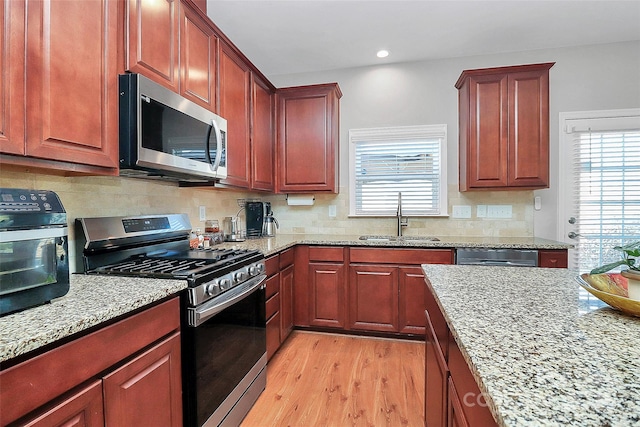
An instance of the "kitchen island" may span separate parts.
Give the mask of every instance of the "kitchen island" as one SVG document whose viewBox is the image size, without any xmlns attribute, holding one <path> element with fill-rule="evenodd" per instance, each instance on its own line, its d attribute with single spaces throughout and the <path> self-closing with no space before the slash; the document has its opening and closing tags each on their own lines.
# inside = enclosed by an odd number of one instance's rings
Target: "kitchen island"
<svg viewBox="0 0 640 427">
<path fill-rule="evenodd" d="M 423 265 L 428 291 L 433 295 L 453 338 L 466 362 L 497 424 L 503 426 L 541 425 L 612 426 L 640 425 L 640 319 L 615 311 L 582 289 L 574 279 L 576 272 L 561 269 Z"/>
</svg>

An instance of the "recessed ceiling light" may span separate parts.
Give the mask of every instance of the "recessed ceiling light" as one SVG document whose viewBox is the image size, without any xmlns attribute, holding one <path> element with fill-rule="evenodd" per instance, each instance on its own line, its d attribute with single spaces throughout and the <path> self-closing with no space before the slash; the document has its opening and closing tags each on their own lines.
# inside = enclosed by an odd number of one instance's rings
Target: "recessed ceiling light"
<svg viewBox="0 0 640 427">
<path fill-rule="evenodd" d="M 390 53 L 386 50 L 381 50 L 377 52 L 377 57 L 380 58 L 384 58 L 388 56 L 389 54 Z"/>
</svg>

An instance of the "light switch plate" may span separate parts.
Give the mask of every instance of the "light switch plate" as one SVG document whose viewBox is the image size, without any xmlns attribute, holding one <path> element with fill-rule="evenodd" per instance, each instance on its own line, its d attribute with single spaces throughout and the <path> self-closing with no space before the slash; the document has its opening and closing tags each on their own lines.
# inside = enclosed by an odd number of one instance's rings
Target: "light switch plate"
<svg viewBox="0 0 640 427">
<path fill-rule="evenodd" d="M 452 209 L 452 217 L 455 218 L 471 218 L 471 206 L 465 205 L 454 205 Z"/>
<path fill-rule="evenodd" d="M 504 219 L 512 218 L 512 205 L 487 205 L 487 217 L 491 218 L 495 218 Z"/>
<path fill-rule="evenodd" d="M 476 216 L 479 218 L 486 218 L 487 216 L 487 205 L 477 205 L 476 210 Z"/>
<path fill-rule="evenodd" d="M 328 214 L 330 218 L 335 218 L 337 213 L 336 205 L 329 205 L 328 210 Z"/>
<path fill-rule="evenodd" d="M 199 206 L 199 220 L 201 221 L 205 221 L 206 219 L 206 207 L 204 206 Z"/>
</svg>

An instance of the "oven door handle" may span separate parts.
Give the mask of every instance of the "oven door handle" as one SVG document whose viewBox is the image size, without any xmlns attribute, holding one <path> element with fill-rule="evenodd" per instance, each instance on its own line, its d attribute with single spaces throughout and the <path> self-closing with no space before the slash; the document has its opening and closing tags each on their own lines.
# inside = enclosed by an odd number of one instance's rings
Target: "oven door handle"
<svg viewBox="0 0 640 427">
<path fill-rule="evenodd" d="M 257 290 L 265 287 L 267 275 L 259 275 L 247 281 L 241 285 L 204 304 L 194 308 L 189 308 L 188 313 L 188 322 L 190 327 L 196 327 L 230 306 L 238 302 L 247 297 Z"/>
</svg>

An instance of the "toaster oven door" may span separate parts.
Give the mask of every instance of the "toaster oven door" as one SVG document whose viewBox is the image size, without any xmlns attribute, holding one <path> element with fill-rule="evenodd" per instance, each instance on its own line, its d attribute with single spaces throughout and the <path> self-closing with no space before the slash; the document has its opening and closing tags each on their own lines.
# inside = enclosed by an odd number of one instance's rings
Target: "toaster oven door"
<svg viewBox="0 0 640 427">
<path fill-rule="evenodd" d="M 67 227 L 34 230 L 0 231 L 0 316 L 47 302 L 54 298 L 65 295 L 69 288 L 69 279 Z"/>
</svg>

